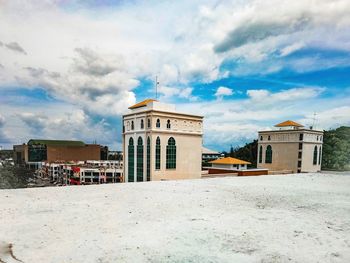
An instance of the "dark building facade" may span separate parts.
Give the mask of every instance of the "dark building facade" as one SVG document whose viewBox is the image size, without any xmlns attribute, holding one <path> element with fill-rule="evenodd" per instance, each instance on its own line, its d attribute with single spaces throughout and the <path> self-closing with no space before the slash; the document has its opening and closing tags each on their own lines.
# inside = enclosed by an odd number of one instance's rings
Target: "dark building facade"
<svg viewBox="0 0 350 263">
<path fill-rule="evenodd" d="M 39 162 L 72 161 L 100 160 L 105 160 L 108 155 L 108 147 L 103 147 L 97 144 L 86 144 L 81 141 L 55 140 L 35 140 L 31 139 L 33 140 L 29 140 L 27 144 L 18 145 L 14 145 L 14 160 L 16 164 L 24 164 L 34 162 Z"/>
</svg>

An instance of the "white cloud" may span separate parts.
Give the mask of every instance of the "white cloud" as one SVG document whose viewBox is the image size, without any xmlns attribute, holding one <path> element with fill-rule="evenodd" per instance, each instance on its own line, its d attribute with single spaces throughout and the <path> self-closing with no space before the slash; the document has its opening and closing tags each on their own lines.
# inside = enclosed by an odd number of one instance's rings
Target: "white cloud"
<svg viewBox="0 0 350 263">
<path fill-rule="evenodd" d="M 315 115 L 311 113 L 306 115 L 305 118 L 300 119 L 299 121 L 303 123 L 307 124 L 307 126 L 314 126 L 315 129 L 327 129 L 336 128 L 340 126 L 350 126 L 350 107 L 348 106 L 340 106 L 342 107 L 337 107 L 330 109 L 325 110 L 318 112 L 314 112 L 317 114 Z"/>
<path fill-rule="evenodd" d="M 302 42 L 297 42 L 295 43 L 294 43 L 290 45 L 283 47 L 280 51 L 280 55 L 283 56 L 281 57 L 286 56 L 300 49 L 306 45 Z"/>
<path fill-rule="evenodd" d="M 121 123 L 119 117 L 111 118 L 106 118 L 88 114 L 78 106 L 65 102 L 43 102 L 40 104 L 23 101 L 23 103 L 17 104 L 16 103 L 5 105 L 1 105 L 1 110 L 3 117 L 11 121 L 6 121 L 3 126 L 2 130 L 6 137 L 6 142 L 4 146 L 11 149 L 13 144 L 21 144 L 33 138 L 64 139 L 72 139 L 81 140 L 87 143 L 91 143 L 96 140 L 97 143 L 109 145 L 111 149 L 121 149 Z"/>
<path fill-rule="evenodd" d="M 222 99 L 225 96 L 229 96 L 233 95 L 233 90 L 227 87 L 221 86 L 219 87 L 218 88 L 215 94 L 215 95 L 218 99 Z"/>
<path fill-rule="evenodd" d="M 223 1 L 215 2 L 207 0 L 179 1 L 138 1 L 113 7 L 94 9 L 69 9 L 69 3 L 58 1 L 26 1 L 0 1 L 0 59 L 0 87 L 41 87 L 59 101 L 63 101 L 65 106 L 56 110 L 64 113 L 77 111 L 86 115 L 93 114 L 110 117 L 120 115 L 136 100 L 135 89 L 141 79 L 153 79 L 157 74 L 160 81 L 159 91 L 163 100 L 172 101 L 176 98 L 191 101 L 190 112 L 203 112 L 208 123 L 221 128 L 217 131 L 224 138 L 231 138 L 237 129 L 240 138 L 281 118 L 290 117 L 302 118 L 317 108 L 318 112 L 341 107 L 330 100 L 322 103 L 317 100 L 323 89 L 316 87 L 296 88 L 278 92 L 273 92 L 267 89 L 250 89 L 247 93 L 249 99 L 230 101 L 199 102 L 191 85 L 215 81 L 223 77 L 256 74 L 262 75 L 286 68 L 299 72 L 349 65 L 348 58 L 305 57 L 286 61 L 283 57 L 303 48 L 313 48 L 350 51 L 349 18 L 350 5 L 348 0 L 289 1 L 285 0 L 257 1 Z M 29 106 L 16 110 L 10 109 L 16 113 L 32 112 L 45 132 L 44 136 L 59 136 L 47 124 L 53 125 L 49 115 L 38 110 L 34 112 Z M 25 121 L 6 113 L 6 122 L 2 129 L 13 139 L 17 131 L 24 130 Z M 224 72 L 220 71 L 221 62 L 234 60 L 235 66 L 225 68 Z M 88 126 L 80 126 L 82 135 L 91 138 Z M 215 131 L 211 132 L 209 124 L 206 139 L 214 142 Z M 216 90 L 217 97 L 230 95 L 228 90 Z M 52 111 L 55 120 L 67 118 L 65 114 L 57 115 Z M 41 116 L 50 120 L 40 121 Z M 83 115 L 75 115 L 81 121 Z M 18 137 L 25 138 L 24 131 Z M 85 121 L 93 126 L 94 122 Z M 27 54 L 21 53 L 19 47 Z M 334 114 L 342 115 L 336 110 Z M 15 42 L 9 47 L 4 46 Z"/>
<path fill-rule="evenodd" d="M 285 90 L 280 91 L 275 93 L 269 91 L 265 89 L 253 90 L 247 90 L 247 95 L 254 101 L 262 104 L 273 103 L 278 102 L 293 101 L 301 99 L 305 99 L 317 97 L 319 95 L 324 91 L 324 88 L 316 87 L 307 87 L 303 88 L 293 88 Z"/>
<path fill-rule="evenodd" d="M 0 75 L 0 84 L 10 86 L 18 84 L 18 80 L 27 79 L 22 68 L 39 68 L 58 73 L 63 76 L 78 79 L 75 75 L 84 73 L 95 77 L 114 72 L 124 72 L 128 79 L 152 78 L 157 74 L 164 86 L 187 85 L 193 81 L 211 82 L 229 74 L 244 75 L 252 73 L 267 73 L 277 71 L 284 67 L 291 67 L 300 71 L 314 69 L 323 65 L 326 61 L 315 58 L 304 61 L 295 60 L 288 64 L 270 61 L 266 62 L 275 51 L 284 56 L 304 46 L 350 50 L 348 33 L 350 5 L 346 0 L 329 1 L 321 0 L 316 2 L 300 1 L 295 2 L 274 0 L 269 2 L 259 1 L 230 2 L 192 1 L 160 2 L 155 3 L 139 2 L 94 10 L 81 9 L 80 5 L 75 7 L 74 11 L 68 11 L 70 3 L 63 4 L 59 1 L 32 1 L 26 2 L 14 0 L 1 3 L 0 20 L 3 29 L 0 34 L 0 40 L 4 43 L 17 43 L 29 55 L 20 57 L 4 48 L 0 48 L 1 63 L 5 68 Z M 229 58 L 239 62 L 237 67 L 220 72 L 220 64 Z M 110 89 L 104 78 L 87 81 L 103 90 Z M 330 60 L 327 66 L 346 65 L 347 61 L 338 61 Z M 225 52 L 215 52 L 221 46 L 226 45 Z M 128 86 L 122 89 L 132 92 L 133 87 Z M 65 97 L 56 93 L 59 88 L 55 88 L 56 96 Z M 332 36 L 324 40 L 324 35 Z M 126 97 L 130 97 L 129 93 L 125 92 Z M 51 86 L 48 91 L 53 92 Z"/>
<path fill-rule="evenodd" d="M 193 88 L 187 87 L 178 87 L 164 86 L 160 85 L 158 89 L 158 93 L 161 94 L 160 98 L 158 99 L 165 101 L 166 101 L 175 96 L 176 96 L 179 98 L 183 98 L 187 99 L 191 101 L 194 101 L 198 99 L 197 97 L 192 95 Z"/>
<path fill-rule="evenodd" d="M 325 89 L 314 87 L 294 88 L 273 92 L 265 90 L 250 90 L 248 99 L 241 99 L 204 102 L 200 102 L 188 104 L 181 104 L 177 108 L 187 112 L 200 112 L 204 117 L 204 144 L 216 150 L 224 150 L 225 144 L 227 151 L 230 144 L 242 144 L 257 138 L 257 131 L 270 129 L 277 123 L 290 119 L 304 124 L 306 127 L 312 125 L 313 112 L 317 111 L 317 123 L 316 128 L 321 129 L 335 128 L 340 125 L 350 125 L 349 120 L 349 106 L 350 101 L 349 97 L 339 97 L 323 99 L 320 96 Z"/>
</svg>

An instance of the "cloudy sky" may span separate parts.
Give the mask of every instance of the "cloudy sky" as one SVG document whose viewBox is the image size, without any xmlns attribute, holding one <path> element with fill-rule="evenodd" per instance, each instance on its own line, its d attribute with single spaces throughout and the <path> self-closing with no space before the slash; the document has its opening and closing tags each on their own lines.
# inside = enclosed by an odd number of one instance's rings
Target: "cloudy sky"
<svg viewBox="0 0 350 263">
<path fill-rule="evenodd" d="M 230 1 L 182 0 L 173 1 L 103 0 L 98 1 L 38 0 L 0 0 L 0 144 L 9 149 L 14 144 L 26 142 L 29 138 L 78 139 L 90 143 L 94 141 L 108 145 L 113 149 L 121 149 L 121 115 L 135 102 L 155 96 L 154 81 L 156 74 L 160 82 L 159 99 L 164 102 L 177 104 L 177 110 L 206 116 L 204 142 L 207 147 L 217 150 L 228 150 L 230 145 L 237 146 L 256 138 L 258 130 L 267 129 L 279 122 L 290 119 L 321 129 L 327 129 L 350 124 L 350 2 L 346 0 L 320 0 L 306 1 L 274 0 L 264 1 L 234 0 Z"/>
</svg>

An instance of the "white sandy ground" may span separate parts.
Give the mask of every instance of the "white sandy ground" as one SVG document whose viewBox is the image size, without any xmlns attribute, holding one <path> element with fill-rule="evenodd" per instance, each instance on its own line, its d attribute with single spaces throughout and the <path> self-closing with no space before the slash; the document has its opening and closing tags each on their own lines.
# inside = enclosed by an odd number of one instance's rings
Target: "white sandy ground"
<svg viewBox="0 0 350 263">
<path fill-rule="evenodd" d="M 0 259 L 4 262 L 20 262 L 11 257 L 9 246 L 11 242 L 13 256 L 25 263 L 54 262 L 241 262 L 350 262 L 350 174 L 311 174 L 299 175 L 213 178 L 194 180 L 87 186 L 55 187 L 31 189 L 0 190 Z"/>
</svg>

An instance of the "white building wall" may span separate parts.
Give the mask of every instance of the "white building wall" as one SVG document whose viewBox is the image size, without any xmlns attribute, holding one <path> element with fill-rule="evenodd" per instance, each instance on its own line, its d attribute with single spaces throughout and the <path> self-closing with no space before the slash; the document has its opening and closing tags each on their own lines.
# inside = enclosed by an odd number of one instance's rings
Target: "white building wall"
<svg viewBox="0 0 350 263">
<path fill-rule="evenodd" d="M 201 174 L 202 144 L 202 116 L 182 114 L 170 111 L 175 109 L 172 105 L 168 107 L 162 104 L 158 104 L 153 102 L 153 104 L 132 110 L 131 113 L 123 116 L 123 124 L 125 130 L 123 136 L 124 164 L 124 169 L 125 181 L 128 181 L 128 167 L 129 163 L 128 156 L 128 143 L 131 136 L 134 140 L 134 147 L 135 151 L 134 156 L 134 182 L 137 178 L 137 141 L 139 136 L 143 138 L 144 152 L 144 181 L 146 181 L 147 163 L 147 136 L 149 136 L 151 141 L 151 180 L 164 180 L 175 179 L 200 178 Z M 172 136 L 176 142 L 176 170 L 166 169 L 166 148 L 168 140 Z M 161 170 L 155 170 L 155 149 L 157 135 L 161 140 Z M 159 119 L 161 124 L 159 129 L 156 127 L 157 119 Z M 141 130 L 141 120 L 144 119 L 144 128 Z M 167 120 L 170 120 L 171 127 L 167 129 Z M 151 128 L 148 128 L 148 118 L 151 122 Z M 134 130 L 131 129 L 131 122 L 134 121 Z M 157 111 L 161 109 L 164 111 Z"/>
</svg>

